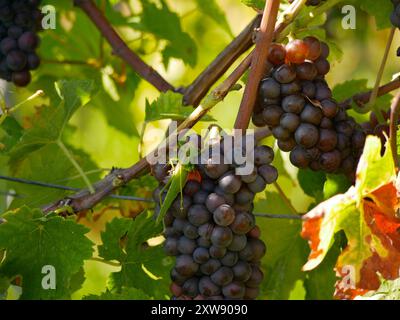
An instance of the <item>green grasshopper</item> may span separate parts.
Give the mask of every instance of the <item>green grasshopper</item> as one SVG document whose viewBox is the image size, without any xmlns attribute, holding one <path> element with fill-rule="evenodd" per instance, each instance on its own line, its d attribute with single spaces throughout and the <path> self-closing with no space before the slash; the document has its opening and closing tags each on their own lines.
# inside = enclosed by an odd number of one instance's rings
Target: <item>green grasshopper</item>
<svg viewBox="0 0 400 320">
<path fill-rule="evenodd" d="M 171 177 L 167 183 L 162 189 L 159 194 L 160 200 L 160 204 L 161 208 L 158 216 L 156 222 L 158 225 L 162 221 L 166 213 L 172 204 L 176 197 L 180 194 L 181 208 L 183 208 L 183 188 L 186 183 L 188 178 L 189 172 L 193 171 L 195 165 L 189 164 L 182 164 L 178 161 L 175 165 L 171 159 L 170 163 L 172 167 L 172 173 Z M 167 187 L 168 189 L 165 199 L 162 202 L 162 194 Z"/>
</svg>

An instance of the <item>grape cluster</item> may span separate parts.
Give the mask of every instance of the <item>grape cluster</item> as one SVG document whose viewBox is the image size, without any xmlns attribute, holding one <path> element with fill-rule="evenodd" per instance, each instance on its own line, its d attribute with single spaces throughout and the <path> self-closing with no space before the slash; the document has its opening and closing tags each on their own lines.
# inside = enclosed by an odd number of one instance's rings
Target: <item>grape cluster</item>
<svg viewBox="0 0 400 320">
<path fill-rule="evenodd" d="M 329 47 L 324 43 L 313 37 L 307 37 L 302 40 L 293 40 L 285 46 L 278 44 L 271 44 L 268 60 L 271 71 L 266 74 L 259 87 L 259 97 L 254 109 L 253 122 L 256 126 L 262 126 L 269 125 L 280 149 L 289 153 L 292 164 L 300 168 L 310 168 L 315 171 L 320 170 L 331 173 L 343 173 L 353 178 L 357 162 L 361 154 L 365 140 L 365 134 L 361 128 L 332 97 L 332 93 L 325 79 L 325 75 L 330 71 L 330 65 L 327 59 L 329 52 Z"/>
<path fill-rule="evenodd" d="M 183 189 L 183 196 L 178 195 L 164 217 L 165 233 L 166 240 L 164 245 L 165 253 L 170 256 L 176 256 L 176 262 L 171 274 L 172 283 L 170 287 L 174 299 L 185 300 L 255 299 L 259 293 L 259 286 L 264 276 L 260 266 L 260 261 L 266 251 L 266 246 L 260 239 L 260 230 L 255 224 L 255 218 L 252 213 L 255 194 L 265 189 L 266 185 L 274 182 L 277 178 L 279 172 L 271 165 L 274 155 L 273 150 L 266 146 L 256 146 L 254 152 L 254 169 L 251 174 L 239 176 L 235 172 L 236 165 L 232 165 L 210 161 L 206 164 L 196 165 L 189 177 Z M 169 177 L 169 166 L 158 164 L 152 168 L 153 174 L 160 183 L 159 187 L 155 190 L 153 196 L 157 203 L 166 195 L 162 189 Z"/>
<path fill-rule="evenodd" d="M 8 81 L 12 81 L 16 86 L 24 86 L 28 85 L 31 79 L 30 70 L 37 69 L 41 61 L 35 51 L 39 44 L 39 39 L 36 33 L 40 27 L 41 12 L 38 8 L 41 0 L 0 0 L 0 78 Z"/>
<path fill-rule="evenodd" d="M 400 29 L 400 0 L 391 0 L 393 4 L 394 8 L 390 18 L 393 25 L 394 26 Z M 400 56 L 400 46 L 397 51 L 397 56 Z"/>
<path fill-rule="evenodd" d="M 306 3 L 307 6 L 317 6 L 321 4 L 323 2 L 327 0 L 307 0 Z M 293 3 L 295 1 L 293 0 L 289 0 L 289 3 Z"/>
</svg>

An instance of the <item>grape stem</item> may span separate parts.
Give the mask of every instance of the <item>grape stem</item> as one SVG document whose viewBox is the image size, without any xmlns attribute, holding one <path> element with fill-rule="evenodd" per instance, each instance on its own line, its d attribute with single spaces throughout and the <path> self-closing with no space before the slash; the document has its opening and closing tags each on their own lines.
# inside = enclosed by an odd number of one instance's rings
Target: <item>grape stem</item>
<svg viewBox="0 0 400 320">
<path fill-rule="evenodd" d="M 295 208 L 288 197 L 287 197 L 285 193 L 278 183 L 279 182 L 274 182 L 274 186 L 278 192 L 280 196 L 287 206 L 291 211 L 294 214 L 299 215 L 298 211 Z"/>
<path fill-rule="evenodd" d="M 40 90 L 39 90 L 25 100 L 8 109 L 6 107 L 4 108 L 0 106 L 2 113 L 1 115 L 0 113 L 0 125 L 4 122 L 7 117 L 8 116 L 14 113 L 21 107 L 26 103 L 36 98 L 40 97 L 44 95 L 44 91 Z"/>
<path fill-rule="evenodd" d="M 89 179 L 85 173 L 82 168 L 75 159 L 71 153 L 65 145 L 61 140 L 57 140 L 57 144 L 67 158 L 75 168 L 87 186 L 90 193 L 93 194 L 95 191 Z"/>
<path fill-rule="evenodd" d="M 253 37 L 254 29 L 259 26 L 261 19 L 261 15 L 257 15 L 241 32 L 198 76 L 184 91 L 183 103 L 186 105 L 190 105 L 197 106 L 201 100 L 215 83 L 241 55 L 249 49 L 253 44 Z"/>
<path fill-rule="evenodd" d="M 372 90 L 367 92 L 362 93 L 358 93 L 347 99 L 341 102 L 339 105 L 348 109 L 352 108 L 352 104 L 353 102 L 360 107 L 366 104 L 370 99 L 372 94 Z M 388 83 L 383 85 L 378 88 L 377 97 L 379 97 L 389 93 L 399 88 L 400 88 L 400 77 L 398 77 L 398 78 Z M 362 113 L 366 113 L 363 110 Z"/>
<path fill-rule="evenodd" d="M 395 97 L 391 106 L 390 119 L 390 132 L 389 136 L 392 153 L 394 162 L 397 169 L 399 168 L 399 163 L 397 147 L 397 134 L 398 120 L 400 113 L 400 90 Z"/>
<path fill-rule="evenodd" d="M 266 64 L 270 45 L 272 42 L 274 35 L 275 26 L 278 14 L 280 4 L 280 0 L 266 0 L 264 11 L 257 37 L 256 46 L 252 58 L 251 67 L 249 77 L 239 109 L 234 128 L 244 130 L 248 127 L 256 100 L 258 87 L 261 80 L 265 72 Z"/>
<path fill-rule="evenodd" d="M 184 96 L 184 104 L 196 106 L 198 103 L 206 94 L 211 87 L 236 60 L 239 56 L 253 46 L 253 39 L 256 27 L 258 27 L 260 23 L 262 15 L 258 15 L 232 42 L 228 47 L 223 50 L 199 76 L 194 81 L 185 91 Z M 282 41 L 288 33 L 287 28 L 294 20 L 307 0 L 296 0 L 282 13 L 277 23 L 274 33 L 274 39 L 278 42 Z M 243 43 L 239 43 L 242 38 Z M 249 54 L 252 55 L 254 50 Z"/>
<path fill-rule="evenodd" d="M 385 121 L 379 109 L 376 104 L 376 102 L 378 95 L 379 88 L 382 78 L 388 57 L 393 40 L 396 28 L 393 27 L 390 32 L 389 36 L 379 70 L 377 74 L 375 84 L 371 94 L 371 96 L 368 103 L 364 109 L 363 107 L 363 111 L 366 112 L 370 110 L 373 110 L 379 122 L 380 123 L 384 123 Z"/>
<path fill-rule="evenodd" d="M 170 91 L 175 91 L 175 88 L 161 76 L 158 72 L 148 65 L 137 55 L 130 49 L 110 24 L 101 11 L 92 0 L 74 0 L 74 5 L 80 7 L 96 26 L 98 28 L 102 35 L 109 43 L 113 49 L 114 54 L 118 56 L 127 63 L 144 79 L 151 84 L 157 89 L 162 92 Z"/>
<path fill-rule="evenodd" d="M 31 180 L 0 175 L 0 180 L 10 181 L 11 182 L 24 184 L 31 185 L 38 187 L 56 189 L 60 190 L 78 192 L 82 191 L 81 189 L 62 185 L 33 180 Z M 110 195 L 107 197 L 120 200 L 134 201 L 149 202 L 153 202 L 153 200 L 148 198 L 144 198 L 132 196 L 114 195 Z M 24 195 L 20 194 L 13 195 L 9 194 L 11 196 L 24 197 Z"/>
</svg>

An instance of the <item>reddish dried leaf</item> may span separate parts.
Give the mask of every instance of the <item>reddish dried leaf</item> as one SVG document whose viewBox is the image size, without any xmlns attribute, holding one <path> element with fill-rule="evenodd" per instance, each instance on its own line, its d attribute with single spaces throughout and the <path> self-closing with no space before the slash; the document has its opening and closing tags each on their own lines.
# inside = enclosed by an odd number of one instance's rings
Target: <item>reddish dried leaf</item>
<svg viewBox="0 0 400 320">
<path fill-rule="evenodd" d="M 309 240 L 311 251 L 308 263 L 304 266 L 304 270 L 310 270 L 316 267 L 322 261 L 333 242 L 334 233 L 343 230 L 348 240 L 348 244 L 339 257 L 336 266 L 336 272 L 340 279 L 336 287 L 336 297 L 340 299 L 352 299 L 369 291 L 378 289 L 382 278 L 392 280 L 399 277 L 400 263 L 400 220 L 396 215 L 399 204 L 397 196 L 399 192 L 396 187 L 396 176 L 390 148 L 386 148 L 385 154 L 381 157 L 379 139 L 369 137 L 358 170 L 356 186 L 349 189 L 346 194 L 337 196 L 321 204 L 305 216 L 302 236 Z"/>
</svg>

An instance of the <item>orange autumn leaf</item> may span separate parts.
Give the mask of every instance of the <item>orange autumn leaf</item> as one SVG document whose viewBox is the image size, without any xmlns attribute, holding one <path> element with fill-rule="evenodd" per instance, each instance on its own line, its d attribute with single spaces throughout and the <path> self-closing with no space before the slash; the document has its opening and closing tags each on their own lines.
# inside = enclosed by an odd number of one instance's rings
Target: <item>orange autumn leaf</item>
<svg viewBox="0 0 400 320">
<path fill-rule="evenodd" d="M 334 234 L 343 230 L 347 238 L 347 245 L 340 255 L 336 264 L 336 271 L 339 279 L 336 285 L 336 297 L 340 299 L 350 299 L 364 294 L 369 291 L 378 289 L 380 285 L 380 275 L 384 279 L 395 279 L 399 277 L 400 263 L 400 220 L 396 215 L 399 204 L 397 196 L 398 192 L 396 185 L 396 174 L 390 148 L 386 148 L 384 156 L 380 156 L 380 140 L 369 136 L 357 172 L 357 180 L 355 186 L 350 188 L 345 194 L 338 195 L 319 205 L 304 216 L 302 236 L 309 241 L 311 251 L 308 260 L 303 269 L 307 271 L 316 268 L 323 260 L 334 241 Z"/>
</svg>

